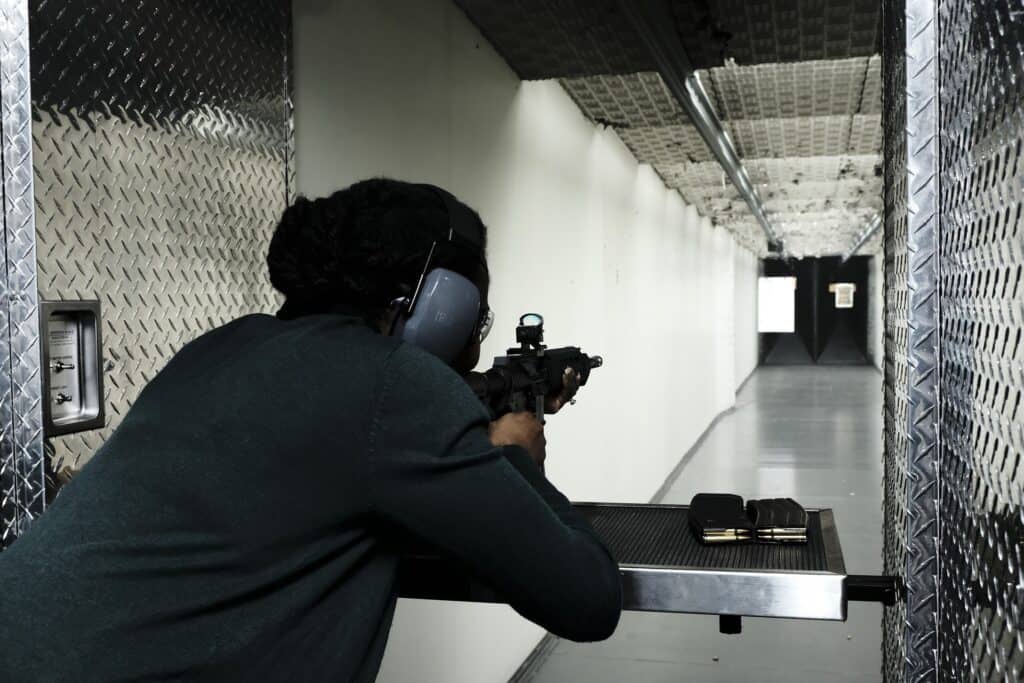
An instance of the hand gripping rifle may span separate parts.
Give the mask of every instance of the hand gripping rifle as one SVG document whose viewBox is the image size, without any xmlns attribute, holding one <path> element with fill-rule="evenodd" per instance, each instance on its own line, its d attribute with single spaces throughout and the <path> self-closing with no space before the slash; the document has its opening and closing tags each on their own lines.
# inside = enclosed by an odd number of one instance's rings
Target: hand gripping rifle
<svg viewBox="0 0 1024 683">
<path fill-rule="evenodd" d="M 566 368 L 579 372 L 580 386 L 586 385 L 591 370 L 602 366 L 604 360 L 599 356 L 587 356 L 577 347 L 547 348 L 543 343 L 543 318 L 540 314 L 527 313 L 522 316 L 516 329 L 516 340 L 520 347 L 507 350 L 507 356 L 497 357 L 492 368 L 483 373 L 471 372 L 465 377 L 468 384 L 496 419 L 509 412 L 534 411 L 539 422 L 544 423 L 545 397 L 562 390 Z"/>
</svg>

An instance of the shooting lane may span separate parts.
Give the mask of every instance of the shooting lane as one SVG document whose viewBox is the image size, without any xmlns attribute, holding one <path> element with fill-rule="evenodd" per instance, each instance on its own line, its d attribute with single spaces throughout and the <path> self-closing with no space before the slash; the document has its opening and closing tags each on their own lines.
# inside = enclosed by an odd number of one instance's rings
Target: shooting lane
<svg viewBox="0 0 1024 683">
<path fill-rule="evenodd" d="M 865 365 L 873 360 L 873 351 L 869 341 L 869 331 L 871 308 L 870 290 L 869 276 L 875 256 L 854 256 L 846 261 L 840 255 L 794 259 L 767 258 L 762 262 L 764 277 L 786 277 L 795 278 L 794 333 L 761 333 L 762 364 L 779 366 L 819 364 L 828 365 Z"/>
<path fill-rule="evenodd" d="M 401 600 L 380 681 L 559 680 L 545 662 L 573 660 L 596 681 L 659 673 L 822 680 L 822 670 L 796 671 L 805 657 L 865 666 L 842 680 L 873 680 L 880 664 L 884 680 L 1021 680 L 1021 479 L 1012 464 L 1023 449 L 1015 397 L 1021 391 L 1019 177 L 1019 17 L 997 2 L 870 0 L 691 1 L 289 0 L 217 1 L 1 0 L 0 62 L 5 241 L 0 388 L 0 550 L 11 545 L 106 440 L 146 383 L 183 344 L 212 327 L 280 303 L 265 276 L 266 243 L 281 212 L 299 193 L 316 196 L 376 174 L 444 185 L 477 209 L 488 224 L 495 324 L 483 358 L 505 355 L 522 312 L 541 312 L 552 346 L 578 345 L 605 360 L 574 406 L 548 421 L 549 479 L 579 503 L 620 562 L 627 610 L 665 616 L 628 629 L 608 650 L 566 650 L 432 548 L 411 547 L 401 578 Z M 688 532 L 686 501 L 694 490 L 779 490 L 808 490 L 811 542 L 786 549 L 703 547 Z M 799 291 L 794 351 L 803 363 L 872 362 L 885 373 L 862 384 L 858 368 L 762 368 L 780 340 L 758 344 L 758 277 L 787 273 L 815 284 Z M 844 440 L 823 443 L 808 418 L 786 444 L 773 424 L 784 414 L 753 405 L 773 395 L 819 417 L 810 401 L 884 383 L 884 451 L 871 452 L 880 425 L 839 415 Z M 711 662 L 652 661 L 708 642 L 692 635 L 743 632 L 715 644 L 731 655 L 748 648 L 757 665 L 719 670 Z M 851 372 L 802 396 L 789 372 Z M 839 282 L 856 284 L 853 311 L 827 311 Z M 869 617 L 882 642 L 846 643 L 835 623 L 859 634 Z M 874 498 L 847 499 L 847 480 L 871 480 Z M 796 452 L 815 455 L 801 467 L 789 467 Z M 872 514 L 884 505 L 882 540 Z"/>
</svg>

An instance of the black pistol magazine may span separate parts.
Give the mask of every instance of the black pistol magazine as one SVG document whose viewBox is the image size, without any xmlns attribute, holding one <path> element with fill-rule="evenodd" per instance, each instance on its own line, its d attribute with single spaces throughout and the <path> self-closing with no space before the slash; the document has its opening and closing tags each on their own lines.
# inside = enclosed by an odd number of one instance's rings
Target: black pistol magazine
<svg viewBox="0 0 1024 683">
<path fill-rule="evenodd" d="M 690 504 L 688 516 L 690 525 L 703 543 L 727 543 L 753 540 L 755 536 L 753 525 L 745 513 L 742 498 L 734 494 L 721 494 L 701 493 L 694 496 Z"/>
<path fill-rule="evenodd" d="M 801 505 L 791 498 L 778 498 L 776 499 L 750 500 L 746 505 L 747 515 L 754 526 L 757 540 L 766 542 L 783 543 L 807 543 L 807 513 Z"/>
</svg>

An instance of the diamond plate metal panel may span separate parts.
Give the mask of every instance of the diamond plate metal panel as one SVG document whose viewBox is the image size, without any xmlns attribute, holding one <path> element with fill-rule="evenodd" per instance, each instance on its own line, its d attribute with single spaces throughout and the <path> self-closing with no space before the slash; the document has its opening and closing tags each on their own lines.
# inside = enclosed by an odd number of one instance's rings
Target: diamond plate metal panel
<svg viewBox="0 0 1024 683">
<path fill-rule="evenodd" d="M 909 317 L 907 328 L 908 370 L 907 406 L 906 499 L 907 503 L 905 580 L 908 586 L 906 605 L 907 680 L 931 680 L 936 675 L 936 625 L 938 605 L 936 592 L 938 524 L 937 501 L 938 427 L 938 344 L 937 234 L 938 215 L 938 79 L 936 1 L 932 0 L 907 0 L 906 5 L 907 208 L 907 302 Z"/>
<path fill-rule="evenodd" d="M 722 0 L 712 3 L 701 0 L 673 0 L 677 25 L 685 44 L 697 46 L 690 55 L 696 69 L 721 65 L 729 58 L 742 65 L 751 64 L 841 59 L 868 56 L 879 52 L 879 3 L 875 0 Z"/>
<path fill-rule="evenodd" d="M 183 344 L 204 331 L 246 313 L 272 310 L 277 302 L 265 272 L 265 252 L 272 230 L 294 189 L 290 81 L 290 3 L 284 0 L 262 0 L 241 4 L 226 0 L 167 3 L 145 0 L 133 3 L 46 0 L 32 4 L 35 174 L 39 289 L 44 298 L 101 298 L 104 307 L 107 429 L 57 439 L 57 457 L 63 465 L 80 466 L 110 434 L 145 384 Z"/>
<path fill-rule="evenodd" d="M 884 562 L 886 572 L 902 576 L 907 588 L 905 604 L 886 610 L 883 627 L 883 672 L 887 680 L 936 680 L 938 603 L 936 597 L 938 522 L 937 504 L 938 446 L 938 301 L 937 290 L 938 126 L 938 84 L 935 3 L 931 0 L 885 3 L 884 117 L 886 134 L 885 145 L 886 362 L 885 381 L 885 523 Z"/>
<path fill-rule="evenodd" d="M 868 57 L 848 59 L 719 67 L 699 72 L 703 82 L 709 85 L 710 93 L 723 119 L 754 119 L 861 114 L 865 92 L 870 86 L 878 93 L 878 84 L 869 84 L 868 79 L 879 79 L 878 70 L 872 72 Z"/>
<path fill-rule="evenodd" d="M 1 387 L 0 412 L 2 434 L 0 446 L 0 549 L 9 544 L 45 507 L 45 470 L 42 450 L 38 336 L 31 130 L 31 101 L 29 71 L 28 3 L 21 0 L 3 0 L 0 4 L 0 97 L 2 108 L 3 206 L 5 261 L 3 300 L 3 341 L 1 345 L 4 381 Z"/>
<path fill-rule="evenodd" d="M 938 666 L 942 680 L 1024 681 L 1024 406 L 1024 220 L 1024 169 L 1021 164 L 1024 135 L 1022 85 L 1024 30 L 1020 18 L 1020 4 L 985 1 L 945 0 L 939 3 L 942 153 L 941 180 L 941 396 L 940 533 Z"/>
<path fill-rule="evenodd" d="M 635 73 L 655 71 L 656 66 L 647 48 L 620 11 L 615 0 L 455 0 L 457 4 L 516 73 L 524 80 Z"/>
</svg>

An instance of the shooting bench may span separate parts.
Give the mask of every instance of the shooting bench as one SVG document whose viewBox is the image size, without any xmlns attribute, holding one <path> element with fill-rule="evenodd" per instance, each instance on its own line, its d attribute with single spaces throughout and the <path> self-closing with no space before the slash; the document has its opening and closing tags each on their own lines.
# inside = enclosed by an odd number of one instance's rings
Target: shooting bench
<svg viewBox="0 0 1024 683">
<path fill-rule="evenodd" d="M 848 600 L 894 604 L 900 591 L 895 578 L 847 575 L 832 510 L 809 510 L 807 544 L 777 545 L 762 544 L 710 545 L 701 544 L 689 528 L 686 505 L 579 503 L 574 506 L 587 517 L 620 565 L 625 609 L 634 611 L 717 614 L 722 632 L 739 633 L 741 616 L 789 618 L 846 621 Z M 401 597 L 480 602 L 503 602 L 500 596 L 448 560 L 425 548 L 409 552 L 400 569 L 399 584 Z"/>
</svg>

